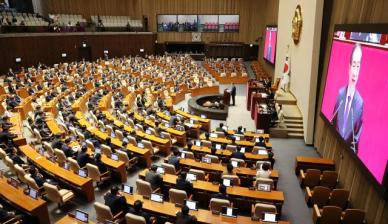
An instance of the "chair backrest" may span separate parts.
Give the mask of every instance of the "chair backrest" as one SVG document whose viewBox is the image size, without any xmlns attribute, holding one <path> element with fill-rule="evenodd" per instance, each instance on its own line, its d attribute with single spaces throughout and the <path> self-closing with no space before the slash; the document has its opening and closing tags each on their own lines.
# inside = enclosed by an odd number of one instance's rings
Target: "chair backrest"
<svg viewBox="0 0 388 224">
<path fill-rule="evenodd" d="M 112 126 L 108 125 L 104 126 L 106 127 L 106 129 L 108 136 L 112 136 L 111 135 L 113 131 L 113 130 Z"/>
<path fill-rule="evenodd" d="M 126 120 L 128 124 L 130 127 L 134 128 L 135 125 L 132 119 L 129 118 Z"/>
<path fill-rule="evenodd" d="M 11 158 L 7 156 L 6 156 L 4 160 L 5 165 L 9 168 L 12 173 L 12 174 L 17 175 L 17 173 L 13 162 Z"/>
<path fill-rule="evenodd" d="M 340 208 L 344 209 L 346 208 L 349 197 L 350 192 L 348 190 L 342 189 L 334 189 L 331 193 L 328 205 L 342 207 Z"/>
<path fill-rule="evenodd" d="M 224 132 L 219 131 L 215 131 L 215 132 L 219 138 L 224 138 L 225 136 Z"/>
<path fill-rule="evenodd" d="M 181 151 L 185 154 L 185 158 L 188 159 L 195 159 L 194 153 L 189 151 Z"/>
<path fill-rule="evenodd" d="M 206 175 L 205 172 L 203 170 L 191 169 L 190 169 L 188 173 L 194 174 L 196 175 L 196 179 L 198 180 L 202 180 L 205 181 L 206 177 L 205 179 Z"/>
<path fill-rule="evenodd" d="M 2 160 L 6 157 L 6 153 L 1 147 L 0 149 L 0 159 Z"/>
<path fill-rule="evenodd" d="M 129 142 L 127 143 L 129 144 L 133 144 L 131 145 L 137 146 L 137 142 L 135 137 L 131 136 L 129 136 L 127 137 Z"/>
<path fill-rule="evenodd" d="M 256 169 L 261 169 L 262 165 L 265 163 L 269 164 L 271 168 L 271 163 L 268 161 L 257 161 L 256 164 Z"/>
<path fill-rule="evenodd" d="M 112 221 L 114 218 L 111 211 L 110 207 L 103 204 L 99 202 L 95 202 L 94 205 L 95 210 L 96 214 L 97 218 L 96 216 L 97 221 L 102 222 L 106 220 L 108 220 Z"/>
<path fill-rule="evenodd" d="M 46 182 L 43 184 L 44 190 L 45 188 L 46 195 L 48 198 L 50 200 L 56 203 L 62 203 L 62 198 L 59 192 L 57 187 L 54 185 L 50 184 Z"/>
<path fill-rule="evenodd" d="M 93 142 L 92 143 L 89 139 L 85 141 L 88 148 L 89 148 L 93 151 L 95 151 L 95 148 Z"/>
<path fill-rule="evenodd" d="M 42 142 L 42 138 L 39 131 L 36 129 L 32 130 L 34 131 L 34 134 L 37 139 L 37 142 L 41 143 Z"/>
<path fill-rule="evenodd" d="M 24 183 L 26 183 L 26 181 L 24 177 L 26 174 L 24 170 L 20 165 L 16 164 L 15 163 L 14 167 L 17 174 L 17 176 L 21 182 L 22 181 Z"/>
<path fill-rule="evenodd" d="M 151 184 L 149 182 L 139 179 L 137 181 L 136 179 L 137 193 L 139 194 L 149 198 L 151 195 L 152 191 Z"/>
<path fill-rule="evenodd" d="M 342 218 L 342 223 L 345 224 L 363 224 L 365 220 L 365 211 L 364 211 L 360 209 L 346 209 L 344 214 Z"/>
<path fill-rule="evenodd" d="M 88 163 L 87 162 L 86 167 L 88 174 L 88 176 L 92 179 L 96 181 L 100 181 L 101 177 L 101 173 L 99 171 L 98 167 L 92 164 Z"/>
<path fill-rule="evenodd" d="M 128 212 L 125 216 L 126 223 L 129 224 L 146 224 L 146 221 L 144 217 L 136 215 L 129 213 Z"/>
<path fill-rule="evenodd" d="M 258 154 L 259 152 L 259 150 L 268 150 L 264 147 L 258 146 L 254 146 L 252 150 L 252 154 Z"/>
<path fill-rule="evenodd" d="M 68 158 L 67 159 L 69 163 L 70 169 L 71 170 L 74 172 L 77 173 L 80 168 L 80 167 L 77 161 L 74 159 L 70 157 Z"/>
<path fill-rule="evenodd" d="M 165 132 L 161 132 L 161 137 L 165 139 L 168 139 L 171 143 L 172 140 L 171 135 L 169 133 Z"/>
<path fill-rule="evenodd" d="M 187 194 L 184 190 L 180 190 L 171 188 L 169 191 L 169 194 L 170 202 L 178 205 L 182 206 L 184 205 L 184 201 L 188 198 L 187 195 Z"/>
<path fill-rule="evenodd" d="M 244 167 L 245 165 L 245 160 L 236 158 L 232 158 L 231 157 L 230 162 L 235 161 L 239 163 L 239 166 Z"/>
<path fill-rule="evenodd" d="M 312 196 L 311 200 L 312 204 L 317 204 L 319 208 L 320 208 L 326 205 L 329 199 L 330 194 L 331 190 L 329 188 L 321 186 L 318 186 L 314 187 Z"/>
<path fill-rule="evenodd" d="M 54 152 L 57 158 L 56 158 L 59 163 L 61 164 L 65 162 L 66 162 L 67 158 L 63 151 L 58 149 L 54 149 Z"/>
<path fill-rule="evenodd" d="M 212 143 L 210 141 L 206 140 L 203 140 L 201 141 L 203 146 L 209 148 L 213 147 L 212 146 Z"/>
<path fill-rule="evenodd" d="M 240 180 L 238 176 L 236 175 L 222 175 L 222 179 L 230 179 L 232 182 L 234 186 L 238 186 L 240 182 Z"/>
<path fill-rule="evenodd" d="M 220 161 L 218 157 L 218 156 L 207 154 L 204 156 L 211 159 L 211 163 L 219 163 Z"/>
<path fill-rule="evenodd" d="M 25 183 L 30 187 L 36 190 L 37 191 L 39 191 L 39 187 L 36 182 L 30 175 L 31 174 L 26 174 L 24 177 L 25 181 L 26 181 Z"/>
<path fill-rule="evenodd" d="M 319 186 L 324 186 L 329 188 L 332 189 L 336 186 L 338 177 L 338 173 L 335 171 L 331 171 L 325 170 L 327 171 L 323 171 Z"/>
<path fill-rule="evenodd" d="M 121 162 L 122 160 L 126 165 L 130 165 L 129 164 L 130 161 L 128 156 L 126 152 L 120 150 L 116 150 L 117 156 L 118 154 L 118 158 Z"/>
<path fill-rule="evenodd" d="M 304 185 L 309 187 L 312 188 L 315 186 L 319 185 L 320 179 L 320 177 L 321 171 L 316 169 L 307 169 L 304 181 L 303 183 Z"/>
<path fill-rule="evenodd" d="M 165 172 L 165 173 L 169 174 L 176 175 L 176 170 L 174 165 L 166 163 L 162 163 L 162 167 L 164 168 Z"/>
<path fill-rule="evenodd" d="M 117 138 L 121 141 L 123 140 L 124 136 L 123 137 L 123 132 L 119 130 L 115 130 L 115 134 Z"/>
<path fill-rule="evenodd" d="M 84 134 L 79 131 L 76 130 L 76 133 L 79 138 L 81 141 L 85 141 L 86 140 Z"/>
<path fill-rule="evenodd" d="M 232 145 L 227 145 L 226 148 L 226 150 L 233 152 L 236 151 L 237 147 L 238 146 Z"/>
<path fill-rule="evenodd" d="M 264 213 L 277 213 L 277 210 L 275 205 L 271 204 L 260 203 L 256 203 L 254 207 L 254 212 L 253 216 L 258 218 L 262 218 Z"/>
<path fill-rule="evenodd" d="M 49 155 L 52 156 L 54 155 L 54 151 L 51 145 L 49 145 L 51 144 L 47 142 L 43 142 L 43 146 Z"/>
<path fill-rule="evenodd" d="M 154 150 L 151 142 L 147 140 L 144 140 L 143 138 L 142 142 L 144 146 L 144 148 L 149 149 L 151 152 L 151 154 L 154 154 Z"/>
<path fill-rule="evenodd" d="M 266 184 L 270 185 L 271 189 L 273 189 L 274 185 L 273 179 L 269 178 L 257 178 L 256 181 L 256 186 L 254 187 L 258 188 L 258 185 L 261 184 Z"/>
<path fill-rule="evenodd" d="M 103 154 L 110 158 L 112 154 L 112 149 L 108 146 L 104 144 L 101 144 L 101 148 L 102 154 Z"/>
<path fill-rule="evenodd" d="M 339 224 L 341 221 L 342 209 L 338 207 L 334 206 L 324 206 L 321 215 L 320 224 Z"/>
<path fill-rule="evenodd" d="M 229 200 L 215 198 L 211 198 L 210 202 L 209 207 L 212 212 L 215 212 L 220 213 L 222 208 L 222 207 L 226 206 L 230 206 L 230 204 Z"/>
</svg>

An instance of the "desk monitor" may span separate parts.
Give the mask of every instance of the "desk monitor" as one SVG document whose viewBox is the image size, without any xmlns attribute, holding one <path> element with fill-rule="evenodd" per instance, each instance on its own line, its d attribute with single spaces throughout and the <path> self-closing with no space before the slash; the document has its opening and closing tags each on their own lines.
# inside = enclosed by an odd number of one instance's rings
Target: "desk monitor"
<svg viewBox="0 0 388 224">
<path fill-rule="evenodd" d="M 211 158 L 207 157 L 202 157 L 202 162 L 205 163 L 211 163 Z"/>
<path fill-rule="evenodd" d="M 163 202 L 163 196 L 162 194 L 152 193 L 150 199 L 152 201 L 153 201 L 161 203 Z"/>
<path fill-rule="evenodd" d="M 192 119 L 190 119 L 189 123 L 193 125 L 195 124 L 195 121 Z"/>
<path fill-rule="evenodd" d="M 261 149 L 259 149 L 258 152 L 259 155 L 267 155 L 268 154 L 267 150 Z"/>
<path fill-rule="evenodd" d="M 111 155 L 111 159 L 117 161 L 119 160 L 118 156 L 119 155 L 114 153 L 112 154 Z"/>
<path fill-rule="evenodd" d="M 223 205 L 221 213 L 223 216 L 232 217 L 237 217 L 237 208 L 233 208 L 224 206 Z"/>
<path fill-rule="evenodd" d="M 228 126 L 224 126 L 221 128 L 225 131 L 228 131 Z"/>
<path fill-rule="evenodd" d="M 256 143 L 259 143 L 260 141 L 259 137 L 258 139 L 257 137 L 255 140 Z"/>
<path fill-rule="evenodd" d="M 216 138 L 219 136 L 215 133 L 210 133 L 210 136 L 208 137 Z"/>
<path fill-rule="evenodd" d="M 198 209 L 198 205 L 197 207 L 198 202 L 196 201 L 189 200 L 185 200 L 185 204 L 190 210 L 194 210 L 197 211 Z"/>
<path fill-rule="evenodd" d="M 239 167 L 239 165 L 238 161 L 231 161 L 232 166 L 235 168 Z"/>
<path fill-rule="evenodd" d="M 88 176 L 87 171 L 88 170 L 83 169 L 79 169 L 78 171 L 78 175 L 82 177 L 87 177 Z"/>
<path fill-rule="evenodd" d="M 28 194 L 31 198 L 36 199 L 37 199 L 38 195 L 38 191 L 34 190 L 36 189 L 30 188 L 29 189 L 29 194 Z"/>
<path fill-rule="evenodd" d="M 63 168 L 67 170 L 70 170 L 70 166 L 69 162 L 64 162 L 63 164 Z"/>
<path fill-rule="evenodd" d="M 45 152 L 44 148 L 40 148 L 39 151 L 39 155 L 40 153 L 43 157 L 45 153 Z"/>
<path fill-rule="evenodd" d="M 264 130 L 262 129 L 257 129 L 256 132 L 258 134 L 264 134 Z"/>
<path fill-rule="evenodd" d="M 240 136 L 234 136 L 235 141 L 240 141 L 241 140 Z"/>
<path fill-rule="evenodd" d="M 167 122 L 165 125 L 166 128 L 169 128 L 170 126 Z"/>
<path fill-rule="evenodd" d="M 75 212 L 75 218 L 80 221 L 83 222 L 88 223 L 88 213 L 81 211 L 77 209 Z"/>
<path fill-rule="evenodd" d="M 187 173 L 186 178 L 188 181 L 193 182 L 191 181 L 196 181 L 197 179 L 196 175 L 192 173 Z"/>
<path fill-rule="evenodd" d="M 133 187 L 125 184 L 123 184 L 122 187 L 122 189 L 124 193 L 131 194 L 132 196 L 133 192 Z"/>
<path fill-rule="evenodd" d="M 184 160 L 185 156 L 185 152 L 181 152 L 181 158 L 183 158 Z"/>
<path fill-rule="evenodd" d="M 99 148 L 95 148 L 95 154 L 98 154 L 96 153 L 101 154 L 101 149 Z"/>
<path fill-rule="evenodd" d="M 158 167 L 156 171 L 158 173 L 162 175 L 165 173 L 165 169 L 162 167 Z"/>
<path fill-rule="evenodd" d="M 140 148 L 144 148 L 144 144 L 143 143 L 139 143 L 136 145 Z"/>
<path fill-rule="evenodd" d="M 146 132 L 146 134 L 151 135 L 152 135 L 152 134 L 151 130 L 147 129 Z"/>
<path fill-rule="evenodd" d="M 230 179 L 223 179 L 223 185 L 227 187 L 233 186 L 232 185 L 232 180 Z"/>
<path fill-rule="evenodd" d="M 204 119 L 206 119 L 206 116 L 202 114 L 201 115 L 200 117 Z"/>
<path fill-rule="evenodd" d="M 196 146 L 200 147 L 201 145 L 201 141 L 200 140 L 196 140 L 195 143 Z"/>
<path fill-rule="evenodd" d="M 245 153 L 246 151 L 245 147 L 241 147 L 240 150 L 241 153 Z"/>
<path fill-rule="evenodd" d="M 19 182 L 16 178 L 12 177 L 10 177 L 9 180 L 10 185 L 11 185 L 16 188 L 18 188 Z"/>
<path fill-rule="evenodd" d="M 222 149 L 222 145 L 220 144 L 216 144 L 216 149 L 218 150 Z"/>
<path fill-rule="evenodd" d="M 271 185 L 267 184 L 258 184 L 258 190 L 260 191 L 264 191 L 268 192 L 271 191 Z"/>
<path fill-rule="evenodd" d="M 277 223 L 276 216 L 276 214 L 274 213 L 264 213 L 263 216 L 263 221 L 266 222 L 273 223 Z"/>
<path fill-rule="evenodd" d="M 245 133 L 246 132 L 246 128 L 242 128 L 242 132 Z"/>
</svg>

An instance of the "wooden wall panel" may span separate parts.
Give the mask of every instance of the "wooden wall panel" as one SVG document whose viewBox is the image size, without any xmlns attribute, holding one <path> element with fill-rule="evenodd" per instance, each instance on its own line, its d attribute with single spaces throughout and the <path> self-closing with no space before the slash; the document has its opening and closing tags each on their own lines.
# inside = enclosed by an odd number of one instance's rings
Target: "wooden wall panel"
<svg viewBox="0 0 388 224">
<path fill-rule="evenodd" d="M 323 63 L 322 76 L 320 83 L 319 97 L 316 120 L 314 145 L 323 157 L 328 158 L 335 159 L 339 173 L 340 186 L 345 188 L 351 190 L 351 203 L 353 207 L 365 209 L 367 213 L 367 223 L 384 224 L 388 223 L 388 204 L 373 186 L 369 176 L 360 169 L 358 161 L 337 138 L 335 131 L 330 128 L 323 120 L 320 116 L 320 108 L 322 100 L 322 96 L 325 83 L 333 33 L 335 24 L 379 23 L 388 23 L 388 1 L 384 0 L 348 0 L 338 1 L 332 0 L 333 5 L 331 14 L 329 31 L 327 34 L 327 39 L 326 48 L 320 50 L 324 51 L 324 56 L 320 59 Z"/>
<path fill-rule="evenodd" d="M 4 73 L 10 68 L 18 68 L 22 66 L 27 67 L 38 64 L 40 62 L 50 65 L 55 63 L 73 61 L 78 60 L 79 48 L 84 40 L 91 48 L 91 55 L 93 60 L 103 56 L 103 52 L 105 49 L 109 50 L 109 55 L 121 57 L 125 55 L 140 55 L 139 49 L 144 48 L 144 54 L 155 54 L 155 45 L 156 35 L 149 33 L 110 33 L 96 33 L 69 33 L 67 34 L 26 34 L 4 35 L 0 37 L 0 52 L 7 52 L 7 54 L 0 54 L 0 59 L 2 62 L 0 68 L 0 74 Z M 22 63 L 15 63 L 15 57 L 22 57 Z M 61 53 L 66 53 L 68 58 L 61 58 Z"/>
<path fill-rule="evenodd" d="M 260 36 L 264 29 L 267 15 L 270 19 L 268 22 L 274 23 L 277 19 L 277 10 L 278 0 L 81 0 L 42 0 L 44 14 L 51 13 L 80 14 L 87 18 L 93 15 L 128 15 L 133 18 L 140 19 L 144 16 L 148 16 L 148 23 L 149 31 L 156 32 L 156 16 L 159 14 L 240 14 L 240 33 L 203 33 L 202 37 L 204 42 L 211 42 L 215 41 L 220 42 L 239 42 L 252 43 Z M 158 33 L 158 42 L 173 41 L 191 41 L 191 33 Z"/>
</svg>

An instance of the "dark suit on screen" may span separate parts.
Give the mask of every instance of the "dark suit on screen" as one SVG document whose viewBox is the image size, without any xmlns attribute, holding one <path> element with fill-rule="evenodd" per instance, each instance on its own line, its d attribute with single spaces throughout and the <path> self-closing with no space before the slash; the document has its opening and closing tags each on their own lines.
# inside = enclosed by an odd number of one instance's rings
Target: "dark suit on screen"
<svg viewBox="0 0 388 224">
<path fill-rule="evenodd" d="M 345 112 L 347 92 L 347 86 L 345 86 L 340 89 L 338 93 L 334 110 L 332 122 L 335 127 L 337 131 L 346 142 L 352 144 L 353 151 L 357 154 L 358 152 L 358 144 L 360 136 L 362 131 L 363 115 L 363 100 L 359 92 L 356 89 L 352 100 L 349 106 L 347 120 L 345 117 Z"/>
</svg>

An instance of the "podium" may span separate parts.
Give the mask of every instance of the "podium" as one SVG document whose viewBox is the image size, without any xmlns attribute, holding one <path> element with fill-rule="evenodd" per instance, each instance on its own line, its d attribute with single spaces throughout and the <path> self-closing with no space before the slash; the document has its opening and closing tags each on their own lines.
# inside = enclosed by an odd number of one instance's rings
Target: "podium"
<svg viewBox="0 0 388 224">
<path fill-rule="evenodd" d="M 228 89 L 225 89 L 224 92 L 223 97 L 223 101 L 224 105 L 229 106 L 230 106 L 230 101 L 231 95 Z"/>
</svg>

